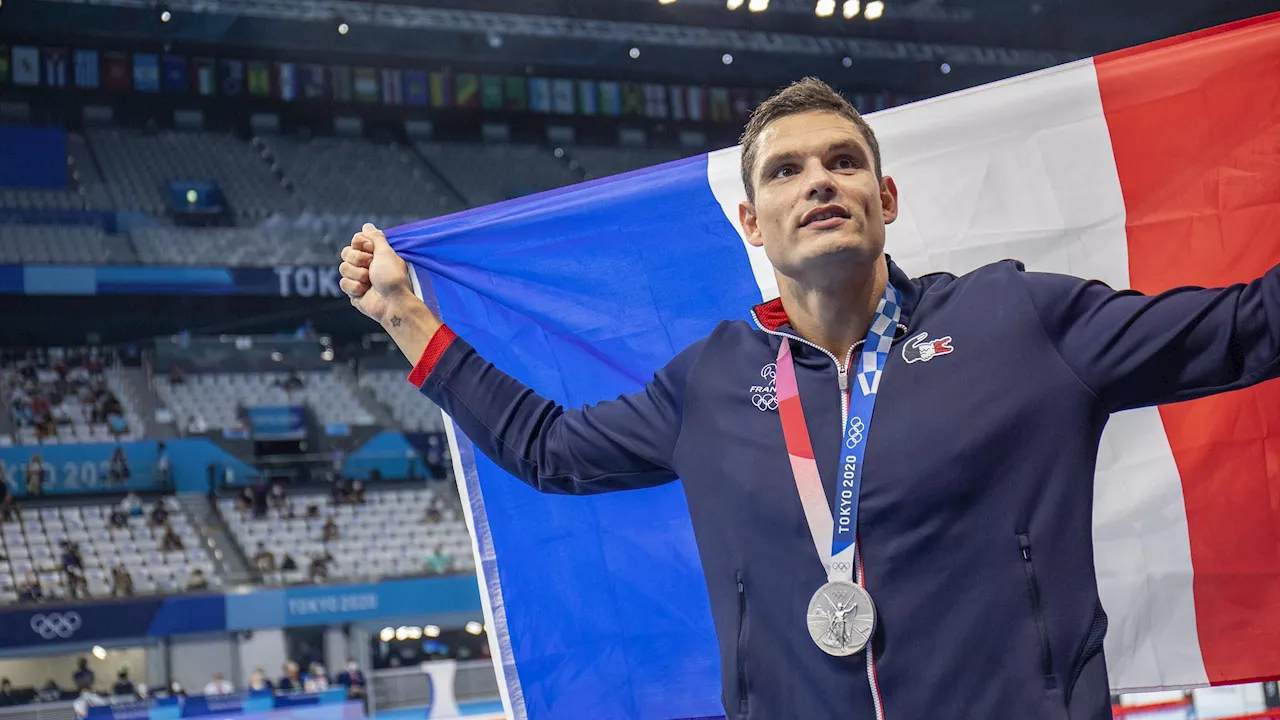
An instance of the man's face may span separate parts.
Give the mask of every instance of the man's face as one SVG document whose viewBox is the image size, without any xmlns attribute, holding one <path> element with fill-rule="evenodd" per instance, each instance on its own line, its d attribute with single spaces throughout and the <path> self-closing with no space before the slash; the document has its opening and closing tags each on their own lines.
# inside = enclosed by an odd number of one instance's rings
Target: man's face
<svg viewBox="0 0 1280 720">
<path fill-rule="evenodd" d="M 862 133 L 845 117 L 831 112 L 809 112 L 781 118 L 769 124 L 760 136 L 756 164 L 752 171 L 755 189 L 755 201 L 740 204 L 740 219 L 750 244 L 764 247 L 771 264 L 785 276 L 797 278 L 832 269 L 832 262 L 867 262 L 878 258 L 884 249 L 885 225 L 897 218 L 897 190 L 892 178 L 877 181 L 873 155 Z"/>
</svg>

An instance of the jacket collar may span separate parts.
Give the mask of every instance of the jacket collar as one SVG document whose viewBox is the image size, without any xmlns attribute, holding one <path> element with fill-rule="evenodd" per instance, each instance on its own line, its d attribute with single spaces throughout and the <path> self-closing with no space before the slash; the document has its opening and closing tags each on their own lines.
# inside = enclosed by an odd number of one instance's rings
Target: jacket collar
<svg viewBox="0 0 1280 720">
<path fill-rule="evenodd" d="M 918 302 L 921 290 L 918 282 L 913 280 L 893 262 L 886 253 L 889 273 L 889 283 L 900 293 L 902 312 L 899 325 L 910 327 L 909 320 Z M 757 305 L 751 309 L 757 325 L 762 329 L 773 332 L 790 330 L 790 322 L 780 297 Z"/>
</svg>

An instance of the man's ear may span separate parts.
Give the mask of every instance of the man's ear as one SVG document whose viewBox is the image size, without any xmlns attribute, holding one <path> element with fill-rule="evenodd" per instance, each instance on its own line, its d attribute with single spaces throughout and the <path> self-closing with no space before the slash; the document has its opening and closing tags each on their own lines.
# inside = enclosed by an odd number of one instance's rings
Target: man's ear
<svg viewBox="0 0 1280 720">
<path fill-rule="evenodd" d="M 760 235 L 758 222 L 753 203 L 749 201 L 744 201 L 739 204 L 739 211 L 740 223 L 745 235 L 746 241 L 753 246 L 758 247 L 763 247 L 763 241 Z"/>
<path fill-rule="evenodd" d="M 882 213 L 885 225 L 892 223 L 898 215 L 898 190 L 895 182 L 892 177 L 886 176 L 881 180 L 880 187 L 880 195 L 882 206 Z"/>
</svg>

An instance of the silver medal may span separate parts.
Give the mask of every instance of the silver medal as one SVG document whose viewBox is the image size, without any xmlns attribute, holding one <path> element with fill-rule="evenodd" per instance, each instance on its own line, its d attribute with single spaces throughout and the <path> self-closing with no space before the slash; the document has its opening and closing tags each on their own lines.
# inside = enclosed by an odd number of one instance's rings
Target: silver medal
<svg viewBox="0 0 1280 720">
<path fill-rule="evenodd" d="M 812 598 L 808 608 L 807 621 L 809 632 L 814 642 L 825 652 L 831 655 L 841 657 L 855 654 L 863 650 L 874 632 L 876 621 L 875 607 L 869 594 L 857 584 L 845 581 L 831 581 L 819 588 Z"/>
</svg>

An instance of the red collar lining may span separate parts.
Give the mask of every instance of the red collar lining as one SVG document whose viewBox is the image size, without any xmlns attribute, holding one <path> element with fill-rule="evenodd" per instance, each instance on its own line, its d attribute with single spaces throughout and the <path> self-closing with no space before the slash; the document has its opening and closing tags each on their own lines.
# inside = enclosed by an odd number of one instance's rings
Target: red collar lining
<svg viewBox="0 0 1280 720">
<path fill-rule="evenodd" d="M 761 326 L 768 331 L 776 331 L 784 325 L 789 324 L 789 319 L 779 297 L 775 299 L 755 306 L 753 310 Z"/>
</svg>

